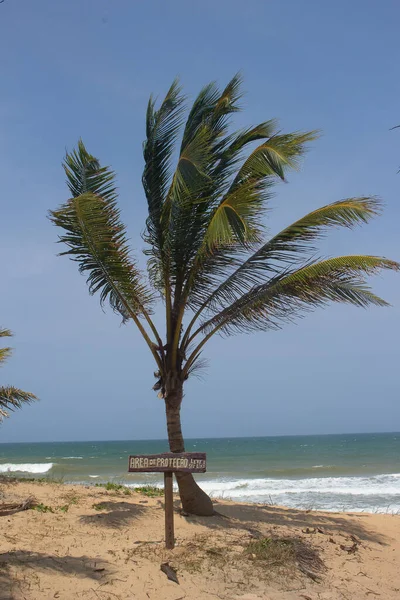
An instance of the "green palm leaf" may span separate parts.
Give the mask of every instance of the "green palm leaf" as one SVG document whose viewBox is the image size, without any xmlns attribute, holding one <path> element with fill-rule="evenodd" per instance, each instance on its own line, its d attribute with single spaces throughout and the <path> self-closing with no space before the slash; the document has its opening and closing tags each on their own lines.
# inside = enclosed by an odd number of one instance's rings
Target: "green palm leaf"
<svg viewBox="0 0 400 600">
<path fill-rule="evenodd" d="M 108 299 L 113 310 L 119 313 L 126 319 L 142 314 L 145 309 L 150 309 L 152 296 L 143 283 L 141 273 L 131 257 L 124 226 L 120 220 L 120 213 L 114 201 L 107 201 L 93 193 L 87 193 L 71 199 L 57 210 L 49 212 L 51 221 L 64 230 L 65 234 L 59 236 L 59 241 L 66 244 L 69 249 L 60 254 L 67 255 L 79 263 L 80 273 L 88 273 L 87 281 L 90 294 L 100 293 L 100 300 L 102 307 Z"/>
<path fill-rule="evenodd" d="M 233 244 L 240 244 L 245 246 L 260 241 L 262 228 L 258 217 L 260 210 L 260 198 L 258 186 L 252 182 L 249 182 L 228 193 L 215 209 L 210 217 L 204 237 L 204 245 L 210 255 L 215 250 L 220 248 L 233 246 Z"/>
<path fill-rule="evenodd" d="M 370 304 L 385 306 L 386 302 L 372 293 L 366 283 L 364 276 L 373 274 L 383 269 L 400 270 L 400 264 L 384 258 L 369 256 L 344 256 L 310 264 L 291 272 L 276 276 L 266 283 L 255 287 L 203 324 L 202 331 L 208 331 L 217 329 L 226 334 L 243 331 L 278 329 L 284 322 L 291 321 L 311 309 L 329 302 L 344 302 L 364 307 Z"/>
<path fill-rule="evenodd" d="M 212 174 L 213 178 L 220 189 L 223 190 L 225 185 L 230 182 L 235 172 L 235 168 L 243 158 L 243 151 L 250 143 L 263 139 L 268 139 L 277 133 L 277 121 L 273 119 L 254 126 L 240 130 L 230 135 L 227 135 L 217 144 L 215 149 L 217 153 L 218 160 L 215 165 Z"/>
<path fill-rule="evenodd" d="M 267 277 L 279 273 L 288 265 L 292 265 L 302 259 L 306 253 L 309 257 L 316 249 L 309 244 L 314 240 L 321 238 L 330 227 L 341 227 L 352 228 L 357 225 L 367 222 L 381 212 L 381 204 L 378 199 L 371 197 L 362 197 L 358 198 L 350 198 L 327 205 L 309 213 L 283 230 L 267 242 L 256 252 L 246 260 L 224 281 L 220 284 L 208 298 L 203 299 L 204 305 L 214 309 L 218 306 L 233 302 L 237 297 L 251 289 L 254 285 L 258 285 Z"/>
<path fill-rule="evenodd" d="M 142 276 L 135 262 L 131 257 L 125 228 L 120 219 L 120 212 L 117 206 L 117 196 L 114 172 L 108 167 L 102 167 L 97 159 L 88 152 L 80 139 L 77 149 L 66 155 L 64 162 L 64 168 L 72 198 L 55 211 L 50 211 L 50 220 L 67 232 L 59 237 L 59 241 L 65 243 L 70 249 L 60 254 L 68 255 L 79 263 L 80 273 L 88 273 L 87 283 L 91 294 L 100 293 L 100 302 L 103 307 L 107 299 L 113 310 L 121 314 L 125 319 L 142 314 L 151 308 L 152 295 L 142 281 Z"/>
<path fill-rule="evenodd" d="M 285 180 L 285 174 L 288 168 L 297 168 L 299 163 L 299 159 L 304 153 L 306 148 L 306 144 L 316 139 L 320 134 L 316 131 L 285 134 L 278 134 L 274 135 L 254 150 L 246 160 L 240 169 L 233 183 L 233 188 L 250 179 L 256 179 L 261 180 L 266 177 L 271 176 L 277 176 Z"/>
<path fill-rule="evenodd" d="M 280 135 L 275 133 L 276 122 L 272 120 L 238 134 L 225 151 L 225 156 L 228 164 L 227 171 L 239 161 L 242 149 L 252 141 L 269 136 L 267 140 L 253 151 L 247 159 L 223 196 L 213 206 L 203 226 L 204 232 L 188 277 L 188 292 L 190 307 L 200 306 L 220 282 L 218 278 L 229 274 L 226 267 L 232 266 L 232 258 L 237 254 L 240 260 L 244 250 L 253 247 L 255 243 L 260 241 L 263 230 L 262 217 L 273 186 L 279 178 L 283 178 L 288 169 L 296 166 L 299 158 L 305 151 L 306 144 L 317 137 L 317 132 L 311 132 Z M 224 179 L 222 175 L 221 180 L 216 178 L 220 187 Z M 224 165 L 223 159 L 217 169 Z"/>
<path fill-rule="evenodd" d="M 171 178 L 171 160 L 176 140 L 182 121 L 182 114 L 184 98 L 181 94 L 181 89 L 176 79 L 170 88 L 159 109 L 155 110 L 155 100 L 151 97 L 148 104 L 146 119 L 146 140 L 143 146 L 143 153 L 145 164 L 142 181 L 148 204 L 148 217 L 146 221 L 146 230 L 143 237 L 150 247 L 146 252 L 149 257 L 148 267 L 152 283 L 158 290 L 163 291 L 165 283 L 165 271 L 168 261 L 164 246 L 167 232 L 162 222 L 163 209 Z"/>
<path fill-rule="evenodd" d="M 12 353 L 12 349 L 8 347 L 4 348 L 0 348 L 0 365 L 6 361 L 11 355 Z"/>
<path fill-rule="evenodd" d="M 38 398 L 33 394 L 19 389 L 12 386 L 8 386 L 6 387 L 0 387 L 0 423 L 4 418 L 9 416 L 9 411 L 13 411 L 21 408 L 25 404 L 29 404 Z"/>
<path fill-rule="evenodd" d="M 11 330 L 3 328 L 0 328 L 0 337 L 12 337 L 12 334 Z"/>
<path fill-rule="evenodd" d="M 33 394 L 19 389 L 12 386 L 4 386 L 0 388 L 0 423 L 4 418 L 9 416 L 9 411 L 21 408 L 23 404 L 30 403 L 38 398 Z M 0 366 L 12 353 L 12 349 L 8 347 L 0 349 Z M 0 337 L 12 337 L 12 332 L 8 329 L 0 328 Z"/>
<path fill-rule="evenodd" d="M 217 165 L 221 166 L 221 154 L 226 145 L 227 131 L 230 115 L 238 110 L 237 102 L 241 95 L 240 89 L 241 79 L 237 74 L 221 93 L 215 83 L 211 83 L 202 90 L 196 99 L 190 112 L 186 123 L 176 170 L 164 204 L 161 222 L 165 237 L 164 248 L 171 262 L 170 274 L 177 290 L 181 290 L 190 272 L 190 267 L 197 250 L 203 242 L 204 232 L 216 198 L 221 193 L 221 183 L 216 174 Z"/>
<path fill-rule="evenodd" d="M 196 130 L 195 134 L 181 150 L 176 169 L 173 177 L 171 186 L 164 205 L 164 212 L 169 219 L 171 208 L 171 204 L 175 203 L 182 204 L 192 201 L 201 195 L 208 184 L 210 180 L 208 169 L 211 157 L 210 150 L 210 131 L 208 127 L 204 125 Z M 162 219 L 166 221 L 164 213 Z"/>
<path fill-rule="evenodd" d="M 6 361 L 11 355 L 12 353 L 12 349 L 8 347 L 4 348 L 0 348 L 0 365 Z M 4 328 L 0 328 L 0 338 L 3 337 L 12 337 L 12 332 L 9 330 Z"/>
<path fill-rule="evenodd" d="M 212 132 L 213 148 L 220 149 L 219 143 L 226 133 L 229 123 L 229 116 L 239 110 L 238 102 L 242 95 L 241 89 L 242 79 L 240 74 L 236 74 L 221 93 L 215 81 L 203 87 L 194 102 L 186 123 L 183 136 L 181 150 L 194 138 L 197 130 L 206 124 Z"/>
<path fill-rule="evenodd" d="M 107 201 L 114 201 L 117 197 L 115 182 L 115 173 L 108 167 L 101 167 L 98 160 L 87 152 L 82 140 L 78 140 L 78 147 L 71 152 L 66 154 L 63 165 L 65 173 L 67 177 L 67 184 L 71 193 L 72 197 L 77 197 L 89 192 L 96 194 Z"/>
</svg>

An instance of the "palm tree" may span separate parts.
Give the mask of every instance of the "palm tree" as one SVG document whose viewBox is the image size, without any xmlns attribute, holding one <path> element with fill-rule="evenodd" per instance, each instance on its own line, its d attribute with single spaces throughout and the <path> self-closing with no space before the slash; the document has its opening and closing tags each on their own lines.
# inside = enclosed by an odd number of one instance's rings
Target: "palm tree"
<svg viewBox="0 0 400 600">
<path fill-rule="evenodd" d="M 25 404 L 29 404 L 38 398 L 33 394 L 19 389 L 12 386 L 6 386 L 4 387 L 0 387 L 0 423 L 4 418 L 9 416 L 9 411 L 13 411 L 20 408 Z M 12 352 L 12 349 L 8 347 L 4 348 L 0 348 L 0 366 L 8 359 Z M 11 337 L 12 335 L 11 331 L 0 327 L 0 337 Z"/>
<path fill-rule="evenodd" d="M 71 198 L 57 209 L 50 211 L 50 220 L 64 231 L 58 238 L 68 247 L 63 253 L 79 263 L 79 272 L 86 274 L 90 294 L 100 293 L 100 304 L 109 303 L 124 321 L 133 320 L 153 356 L 156 366 L 154 389 L 165 402 L 169 446 L 172 453 L 185 450 L 180 418 L 184 382 L 201 366 L 203 347 L 217 332 L 227 336 L 242 332 L 276 329 L 316 307 L 323 306 L 332 301 L 348 303 L 363 307 L 370 305 L 386 306 L 386 302 L 371 292 L 364 277 L 385 269 L 399 270 L 400 265 L 391 260 L 374 256 L 344 256 L 319 260 L 312 245 L 330 227 L 351 227 L 368 221 L 380 212 L 380 201 L 371 197 L 348 198 L 315 210 L 265 241 L 263 217 L 275 182 L 286 178 L 286 173 L 297 165 L 307 143 L 316 138 L 317 132 L 281 133 L 273 119 L 240 131 L 230 131 L 230 116 L 239 110 L 240 76 L 235 76 L 221 93 L 215 82 L 205 86 L 195 100 L 185 122 L 184 117 L 185 104 L 178 82 L 174 82 L 158 108 L 152 96 L 147 106 L 143 183 L 149 211 L 143 236 L 146 246 L 148 276 L 147 281 L 130 252 L 125 226 L 120 220 L 114 172 L 88 153 L 82 141 L 65 159 L 64 166 Z M 190 474 L 176 474 L 184 511 L 208 516 L 213 510 L 211 500 L 198 486 Z M 166 319 L 166 336 L 162 337 L 152 319 L 152 309 L 157 298 L 162 298 Z"/>
</svg>

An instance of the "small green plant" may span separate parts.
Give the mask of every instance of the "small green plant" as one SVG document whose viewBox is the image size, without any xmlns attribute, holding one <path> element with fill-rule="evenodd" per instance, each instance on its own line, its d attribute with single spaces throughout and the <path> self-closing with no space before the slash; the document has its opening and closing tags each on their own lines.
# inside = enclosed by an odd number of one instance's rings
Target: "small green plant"
<svg viewBox="0 0 400 600">
<path fill-rule="evenodd" d="M 146 496 L 151 497 L 159 497 L 164 495 L 164 493 L 163 489 L 156 486 L 148 485 L 144 485 L 146 486 L 135 487 L 134 490 L 139 493 Z"/>
<path fill-rule="evenodd" d="M 97 511 L 105 510 L 106 509 L 106 505 L 103 503 L 95 503 L 97 504 L 93 504 L 92 507 L 94 509 Z"/>
<path fill-rule="evenodd" d="M 75 494 L 72 492 L 73 493 L 66 494 L 63 498 L 67 501 L 68 505 L 74 505 L 78 504 L 79 500 L 79 496 Z"/>
<path fill-rule="evenodd" d="M 100 487 L 104 488 L 108 491 L 118 492 L 122 492 L 126 495 L 130 495 L 131 494 L 131 490 L 127 487 L 125 485 L 112 482 L 108 482 L 106 483 L 97 483 L 96 482 L 95 487 Z"/>
<path fill-rule="evenodd" d="M 62 485 L 64 484 L 64 475 L 62 475 L 58 477 L 47 475 L 47 476 L 36 479 L 37 482 L 42 483 L 48 483 Z"/>
<path fill-rule="evenodd" d="M 121 484 L 114 483 L 110 482 L 107 482 L 104 487 L 108 491 L 120 491 L 125 487 Z"/>
<path fill-rule="evenodd" d="M 71 505 L 75 505 L 78 504 L 79 498 L 74 492 L 69 492 L 63 496 L 63 498 L 66 502 L 67 503 L 57 508 L 57 510 L 58 510 L 64 513 L 68 512 L 69 509 Z"/>
<path fill-rule="evenodd" d="M 54 512 L 53 508 L 49 506 L 42 503 L 41 503 L 34 505 L 33 509 L 39 512 L 44 513 L 50 512 L 52 513 Z"/>
<path fill-rule="evenodd" d="M 290 562 L 292 562 L 295 557 L 295 545 L 293 540 L 284 538 L 280 539 L 266 538 L 262 538 L 262 539 L 251 541 L 245 550 L 246 553 L 250 555 L 253 559 L 267 562 L 276 565 L 280 564 L 284 565 Z"/>
</svg>

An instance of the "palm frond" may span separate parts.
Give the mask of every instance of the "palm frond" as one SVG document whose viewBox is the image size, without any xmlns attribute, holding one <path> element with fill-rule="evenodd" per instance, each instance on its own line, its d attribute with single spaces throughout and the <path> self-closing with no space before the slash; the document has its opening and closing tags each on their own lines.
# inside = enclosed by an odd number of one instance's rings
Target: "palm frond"
<svg viewBox="0 0 400 600">
<path fill-rule="evenodd" d="M 12 386 L 8 386 L 6 387 L 0 387 L 0 422 L 4 418 L 9 416 L 9 411 L 13 411 L 21 408 L 24 404 L 28 404 L 39 399 L 33 394 L 19 389 Z"/>
<path fill-rule="evenodd" d="M 214 140 L 215 142 L 225 134 L 227 133 L 227 128 L 229 124 L 229 119 L 230 115 L 241 110 L 238 103 L 243 96 L 242 87 L 243 80 L 241 74 L 237 73 L 228 83 L 220 95 L 213 109 L 210 114 L 209 124 L 214 133 Z"/>
<path fill-rule="evenodd" d="M 228 335 L 237 332 L 246 332 L 256 330 L 264 330 L 280 328 L 284 322 L 291 321 L 312 309 L 330 302 L 344 302 L 364 307 L 370 304 L 385 306 L 386 302 L 371 292 L 365 281 L 365 275 L 371 275 L 383 269 L 400 270 L 400 264 L 384 258 L 369 256 L 343 256 L 309 264 L 297 270 L 278 275 L 266 283 L 255 287 L 203 324 L 201 330 L 205 332 L 218 330 Z"/>
<path fill-rule="evenodd" d="M 194 101 L 186 122 L 183 134 L 180 152 L 192 141 L 195 136 L 198 129 L 204 126 L 207 121 L 214 110 L 220 96 L 220 90 L 215 82 L 212 82 L 203 87 Z"/>
<path fill-rule="evenodd" d="M 337 227 L 352 228 L 360 224 L 366 223 L 381 212 L 381 202 L 375 197 L 358 197 L 345 199 L 322 207 L 306 215 L 277 234 L 246 260 L 223 282 L 218 286 L 208 298 L 203 298 L 203 303 L 212 309 L 231 303 L 237 298 L 248 291 L 254 286 L 260 284 L 273 274 L 277 274 L 287 267 L 304 260 L 304 255 L 312 256 L 316 249 L 310 244 L 313 240 L 320 239 L 326 232 L 328 228 Z"/>
<path fill-rule="evenodd" d="M 10 357 L 12 353 L 12 349 L 10 347 L 6 347 L 4 348 L 0 348 L 0 366 Z"/>
<path fill-rule="evenodd" d="M 186 377 L 195 376 L 201 379 L 205 369 L 208 367 L 209 361 L 201 356 L 201 351 L 192 362 L 190 366 L 187 371 Z"/>
<path fill-rule="evenodd" d="M 163 228 L 162 217 L 163 208 L 168 189 L 170 185 L 171 173 L 171 161 L 175 143 L 182 123 L 184 97 L 182 95 L 178 80 L 174 80 L 159 109 L 155 110 L 155 100 L 151 97 L 148 104 L 146 119 L 146 140 L 143 146 L 143 153 L 145 165 L 142 177 L 142 181 L 148 205 L 148 217 L 146 221 L 146 229 L 143 238 L 151 246 L 145 253 L 149 256 L 148 267 L 153 285 L 162 293 L 165 284 L 163 280 L 166 260 L 164 249 L 166 232 Z"/>
<path fill-rule="evenodd" d="M 250 144 L 261 139 L 269 139 L 276 133 L 277 127 L 277 121 L 273 119 L 252 127 L 246 128 L 225 136 L 223 140 L 217 145 L 218 159 L 213 171 L 213 178 L 217 180 L 219 187 L 223 190 L 225 185 L 230 179 L 235 172 L 235 168 L 243 157 L 242 151 Z"/>
<path fill-rule="evenodd" d="M 0 328 L 0 337 L 12 337 L 13 334 L 12 334 L 11 330 L 3 328 Z"/>
<path fill-rule="evenodd" d="M 63 164 L 64 171 L 67 177 L 67 183 L 72 197 L 77 197 L 90 192 L 102 197 L 105 201 L 115 201 L 117 194 L 115 183 L 115 173 L 108 167 L 102 167 L 97 159 L 88 153 L 82 140 L 80 138 L 77 148 L 71 152 L 66 154 Z"/>
<path fill-rule="evenodd" d="M 181 289 L 197 249 L 202 244 L 205 225 L 215 197 L 221 192 L 220 183 L 215 173 L 216 165 L 220 163 L 221 151 L 225 145 L 230 115 L 238 110 L 237 103 L 241 95 L 240 89 L 241 79 L 237 74 L 221 93 L 215 83 L 211 83 L 202 90 L 196 99 L 190 112 L 185 127 L 177 167 L 164 205 L 162 218 L 163 230 L 168 232 L 165 242 L 166 251 L 171 257 L 171 270 L 172 282 L 176 283 L 177 289 Z"/>
<path fill-rule="evenodd" d="M 195 135 L 181 150 L 176 169 L 173 177 L 171 186 L 164 205 L 162 220 L 166 222 L 170 214 L 172 203 L 178 203 L 182 204 L 192 201 L 200 195 L 210 179 L 208 172 L 208 166 L 211 158 L 210 151 L 210 132 L 207 126 L 197 128 Z"/>
<path fill-rule="evenodd" d="M 68 185 L 73 197 L 55 211 L 50 211 L 50 220 L 66 232 L 59 237 L 59 242 L 66 244 L 69 249 L 60 255 L 68 255 L 77 262 L 81 273 L 89 273 L 87 281 L 91 295 L 100 292 L 100 302 L 103 307 L 107 299 L 113 310 L 119 313 L 127 320 L 130 316 L 140 314 L 151 305 L 152 296 L 143 283 L 141 274 L 135 262 L 131 257 L 125 227 L 120 219 L 120 212 L 117 206 L 117 196 L 114 172 L 108 167 L 102 167 L 97 159 L 88 152 L 80 139 L 77 149 L 66 155 L 64 165 Z"/>
<path fill-rule="evenodd" d="M 262 139 L 266 134 L 270 136 L 266 141 L 255 149 L 245 161 L 225 193 L 212 207 L 205 225 L 202 241 L 198 248 L 191 270 L 189 300 L 190 307 L 195 308 L 202 304 L 220 282 L 218 278 L 222 275 L 226 278 L 229 274 L 225 267 L 233 264 L 226 257 L 242 257 L 244 251 L 252 248 L 260 241 L 263 230 L 262 216 L 266 208 L 267 201 L 271 196 L 271 190 L 278 178 L 283 178 L 287 169 L 296 167 L 298 157 L 303 154 L 307 143 L 317 137 L 317 132 L 310 132 L 279 135 L 275 132 L 276 122 L 272 120 L 238 134 L 224 151 L 228 166 L 227 171 L 236 164 L 242 148 L 256 139 Z M 224 174 L 218 184 L 221 186 Z"/>
<path fill-rule="evenodd" d="M 304 153 L 306 149 L 306 144 L 318 138 L 319 131 L 311 131 L 309 132 L 303 132 L 284 134 L 278 134 L 274 135 L 254 150 L 247 159 L 239 171 L 233 183 L 233 188 L 237 187 L 240 183 L 249 179 L 260 179 L 271 176 L 277 176 L 283 180 L 285 179 L 285 174 L 288 168 L 297 168 L 299 163 L 299 159 Z"/>
<path fill-rule="evenodd" d="M 235 154 L 249 144 L 262 139 L 270 139 L 277 134 L 278 121 L 275 119 L 271 119 L 255 126 L 246 128 L 237 132 L 233 135 L 229 145 L 222 154 L 222 159 L 224 159 Z"/>
<path fill-rule="evenodd" d="M 262 229 L 259 217 L 260 205 L 261 200 L 259 193 L 258 185 L 250 181 L 227 194 L 215 209 L 210 217 L 209 222 L 204 237 L 204 245 L 210 254 L 217 248 L 233 246 L 235 244 L 240 244 L 244 246 L 260 242 Z"/>
<path fill-rule="evenodd" d="M 226 133 L 229 122 L 229 115 L 236 112 L 240 109 L 238 102 L 242 96 L 242 78 L 239 72 L 228 82 L 222 93 L 215 82 L 212 82 L 203 87 L 194 102 L 187 119 L 183 136 L 181 150 L 192 140 L 195 135 L 198 128 L 207 124 L 213 132 L 213 137 L 214 143 Z"/>
<path fill-rule="evenodd" d="M 185 125 L 178 163 L 177 167 L 168 196 L 182 203 L 183 199 L 190 202 L 194 211 L 198 212 L 197 201 L 210 200 L 216 187 L 215 170 L 216 165 L 221 163 L 221 152 L 229 138 L 228 134 L 229 116 L 240 109 L 237 103 L 241 96 L 241 75 L 236 74 L 221 93 L 215 83 L 211 83 L 203 88 L 194 102 Z M 188 184 L 182 185 L 183 180 L 192 179 L 182 173 L 183 168 L 189 169 L 189 173 L 203 176 L 198 185 Z M 181 195 L 184 190 L 190 193 L 185 193 L 182 200 Z"/>
<path fill-rule="evenodd" d="M 10 357 L 12 353 L 12 349 L 10 347 L 6 347 L 4 348 L 0 348 L 0 366 Z M 12 333 L 9 329 L 1 328 L 0 326 L 0 338 L 3 337 L 12 337 Z"/>
<path fill-rule="evenodd" d="M 115 202 L 106 202 L 103 198 L 92 193 L 86 193 L 76 198 L 72 198 L 58 209 L 50 212 L 50 220 L 57 226 L 62 228 L 65 233 L 59 236 L 59 241 L 67 245 L 68 249 L 60 254 L 69 256 L 79 264 L 80 273 L 88 273 L 87 280 L 90 294 L 100 293 L 100 302 L 102 306 L 108 301 L 113 310 L 121 314 L 124 319 L 141 314 L 144 308 L 150 309 L 152 296 L 143 283 L 140 271 L 131 256 L 126 236 L 125 226 L 120 222 L 120 213 Z"/>
</svg>

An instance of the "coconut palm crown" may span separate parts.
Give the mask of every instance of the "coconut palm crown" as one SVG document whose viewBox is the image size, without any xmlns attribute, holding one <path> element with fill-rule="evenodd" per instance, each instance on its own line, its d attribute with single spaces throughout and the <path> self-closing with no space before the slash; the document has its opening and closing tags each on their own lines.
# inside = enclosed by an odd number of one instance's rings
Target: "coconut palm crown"
<svg viewBox="0 0 400 600">
<path fill-rule="evenodd" d="M 387 304 L 367 286 L 366 277 L 384 269 L 399 270 L 399 263 L 377 256 L 356 255 L 317 259 L 314 244 L 331 227 L 351 228 L 367 222 L 381 211 L 380 201 L 373 197 L 347 198 L 313 211 L 267 240 L 264 219 L 274 183 L 285 180 L 288 172 L 296 167 L 308 144 L 317 137 L 317 132 L 282 133 L 274 119 L 237 131 L 231 130 L 231 116 L 240 110 L 241 82 L 237 74 L 222 91 L 213 82 L 201 89 L 188 112 L 178 81 L 174 81 L 163 101 L 157 106 L 154 97 L 149 100 L 146 118 L 146 138 L 143 146 L 144 168 L 142 179 L 148 210 L 143 237 L 146 247 L 148 277 L 141 272 L 130 250 L 125 225 L 121 222 L 114 172 L 89 153 L 82 142 L 65 157 L 64 166 L 71 197 L 56 210 L 50 211 L 50 220 L 63 231 L 59 238 L 68 248 L 63 252 L 78 263 L 80 272 L 86 275 L 90 294 L 98 294 L 102 305 L 107 303 L 126 321 L 134 321 L 153 356 L 156 366 L 154 389 L 165 402 L 169 443 L 172 452 L 184 451 L 180 414 L 184 383 L 200 365 L 203 347 L 217 333 L 229 336 L 237 333 L 276 329 L 317 307 L 333 302 L 343 302 L 362 307 Z M 197 485 L 191 475 L 178 473 L 177 479 L 184 510 L 197 514 L 212 514 L 211 500 Z M 153 306 L 161 298 L 165 309 L 165 335 L 158 331 L 152 319 Z"/>
</svg>

